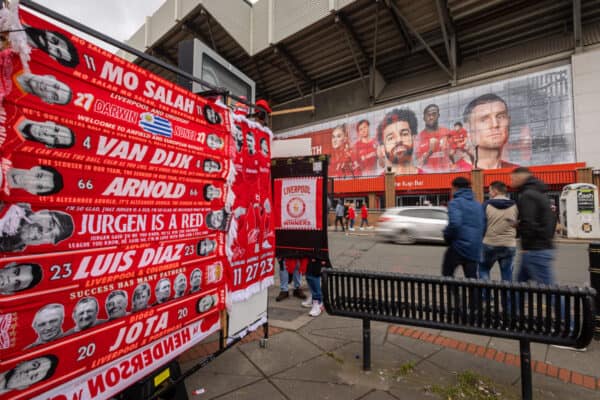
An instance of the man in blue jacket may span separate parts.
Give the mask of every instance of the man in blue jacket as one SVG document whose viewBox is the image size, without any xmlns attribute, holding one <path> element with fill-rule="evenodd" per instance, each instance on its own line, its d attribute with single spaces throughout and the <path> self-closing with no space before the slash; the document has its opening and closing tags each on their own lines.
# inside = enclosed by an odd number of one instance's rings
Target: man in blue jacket
<svg viewBox="0 0 600 400">
<path fill-rule="evenodd" d="M 444 231 L 444 238 L 449 247 L 445 254 L 442 267 L 442 276 L 453 276 L 456 268 L 461 264 L 466 278 L 477 278 L 477 264 L 481 257 L 482 241 L 484 230 L 484 219 L 482 207 L 474 198 L 470 181 L 462 176 L 452 180 L 452 192 L 453 198 L 448 205 L 449 222 Z"/>
</svg>

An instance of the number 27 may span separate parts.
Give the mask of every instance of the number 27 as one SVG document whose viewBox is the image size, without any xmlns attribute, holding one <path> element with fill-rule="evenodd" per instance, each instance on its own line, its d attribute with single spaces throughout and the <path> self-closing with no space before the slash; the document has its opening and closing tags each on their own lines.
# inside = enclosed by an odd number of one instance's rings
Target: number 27
<svg viewBox="0 0 600 400">
<path fill-rule="evenodd" d="M 89 93 L 77 93 L 77 97 L 74 102 L 74 105 L 84 108 L 88 112 L 90 108 L 94 99 L 93 95 Z"/>
</svg>

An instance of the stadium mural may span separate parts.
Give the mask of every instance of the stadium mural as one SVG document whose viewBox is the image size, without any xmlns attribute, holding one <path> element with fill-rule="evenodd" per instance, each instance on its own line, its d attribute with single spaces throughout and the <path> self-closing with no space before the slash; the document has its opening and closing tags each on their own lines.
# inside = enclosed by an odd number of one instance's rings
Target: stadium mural
<svg viewBox="0 0 600 400">
<path fill-rule="evenodd" d="M 543 165 L 575 162 L 575 144 L 571 73 L 570 66 L 563 66 L 540 72 L 469 88 L 411 102 L 398 104 L 386 108 L 337 119 L 293 130 L 277 135 L 277 139 L 308 137 L 312 139 L 313 154 L 329 154 L 331 158 L 329 177 L 354 177 L 379 175 L 388 170 L 398 175 L 468 171 L 476 167 L 483 169 L 509 168 L 515 166 Z"/>
</svg>

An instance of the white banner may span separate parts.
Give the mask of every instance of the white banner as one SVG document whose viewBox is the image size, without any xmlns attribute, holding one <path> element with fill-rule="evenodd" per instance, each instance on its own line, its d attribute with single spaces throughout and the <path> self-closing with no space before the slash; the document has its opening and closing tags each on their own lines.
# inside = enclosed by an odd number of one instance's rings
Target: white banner
<svg viewBox="0 0 600 400">
<path fill-rule="evenodd" d="M 281 199 L 281 218 L 275 229 L 300 230 L 314 230 L 319 229 L 320 224 L 317 218 L 318 210 L 317 198 L 319 188 L 316 177 L 310 177 L 306 178 L 288 178 L 279 180 L 281 188 L 278 194 L 279 185 L 276 181 L 276 188 L 275 195 L 279 194 Z"/>
</svg>

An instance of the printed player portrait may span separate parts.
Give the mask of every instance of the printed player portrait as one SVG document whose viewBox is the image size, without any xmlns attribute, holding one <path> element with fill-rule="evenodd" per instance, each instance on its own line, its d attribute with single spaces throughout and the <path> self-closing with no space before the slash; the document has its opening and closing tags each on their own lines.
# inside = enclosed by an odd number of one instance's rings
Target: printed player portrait
<svg viewBox="0 0 600 400">
<path fill-rule="evenodd" d="M 27 263 L 18 264 L 16 263 L 10 263 L 0 270 L 0 294 L 5 295 L 12 295 L 16 293 L 36 286 L 42 280 L 42 270 L 41 266 L 37 264 Z"/>
<path fill-rule="evenodd" d="M 224 208 L 220 210 L 214 211 L 209 212 L 206 217 L 206 224 L 209 229 L 218 230 L 224 231 L 227 230 L 227 226 L 229 215 Z"/>
<path fill-rule="evenodd" d="M 262 156 L 268 157 L 269 153 L 269 147 L 268 142 L 266 138 L 261 138 L 260 141 L 260 145 L 261 153 L 264 155 Z"/>
<path fill-rule="evenodd" d="M 204 172 L 211 173 L 216 172 L 220 172 L 221 170 L 221 164 L 218 162 L 214 160 L 210 159 L 205 159 L 203 165 Z"/>
<path fill-rule="evenodd" d="M 132 311 L 135 312 L 146 309 L 148 307 L 151 293 L 151 287 L 147 282 L 143 282 L 136 287 L 133 293 L 132 298 Z"/>
<path fill-rule="evenodd" d="M 246 135 L 246 137 L 247 147 L 249 155 L 255 155 L 256 153 L 256 143 L 255 138 L 253 133 L 249 132 Z"/>
<path fill-rule="evenodd" d="M 216 303 L 218 299 L 216 295 L 207 295 L 198 300 L 197 307 L 198 314 L 199 313 L 203 313 L 207 311 L 213 307 Z"/>
<path fill-rule="evenodd" d="M 242 151 L 244 140 L 243 132 L 241 127 L 237 125 L 234 124 L 233 127 L 232 132 L 234 139 L 236 147 L 236 150 L 238 153 Z"/>
<path fill-rule="evenodd" d="M 153 305 L 161 304 L 169 300 L 171 293 L 171 284 L 168 278 L 164 278 L 159 280 L 155 288 L 156 301 Z"/>
<path fill-rule="evenodd" d="M 8 371 L 0 373 L 0 394 L 6 393 L 12 390 L 21 390 L 26 389 L 34 384 L 52 377 L 58 364 L 58 358 L 53 355 L 45 355 L 33 359 L 21 362 L 14 368 Z"/>
<path fill-rule="evenodd" d="M 75 47 L 69 39 L 61 33 L 54 31 L 40 29 L 32 27 L 25 27 L 25 32 L 28 38 L 29 43 L 47 54 L 63 66 L 73 68 L 79 64 L 79 58 Z"/>
<path fill-rule="evenodd" d="M 475 167 L 483 169 L 511 168 L 518 166 L 502 159 L 503 150 L 509 138 L 510 122 L 510 116 L 506 102 L 500 97 L 495 94 L 489 93 L 478 97 L 472 100 L 465 108 L 463 118 L 471 138 L 475 147 Z"/>
<path fill-rule="evenodd" d="M 206 120 L 209 124 L 220 124 L 221 122 L 221 118 L 219 114 L 212 108 L 208 105 L 205 105 L 203 109 L 203 113 Z"/>
<path fill-rule="evenodd" d="M 23 251 L 27 246 L 31 245 L 56 244 L 68 238 L 72 235 L 74 229 L 72 217 L 68 214 L 59 211 L 43 210 L 35 212 L 32 211 L 29 204 L 23 203 L 12 204 L 0 220 L 0 230 L 1 234 L 0 243 L 0 251 L 11 252 Z"/>
<path fill-rule="evenodd" d="M 205 238 L 198 243 L 197 248 L 197 254 L 201 256 L 205 256 L 208 255 L 213 252 L 216 248 L 216 241 L 212 240 L 208 238 Z"/>
<path fill-rule="evenodd" d="M 212 201 L 213 199 L 217 199 L 221 197 L 222 193 L 221 189 L 211 184 L 208 184 L 203 187 L 204 199 L 207 201 Z"/>
<path fill-rule="evenodd" d="M 190 276 L 190 294 L 198 292 L 201 289 L 202 273 L 200 269 L 196 268 L 192 272 Z"/>
<path fill-rule="evenodd" d="M 410 174 L 416 174 L 418 170 L 413 164 L 413 154 L 418 123 L 415 113 L 411 110 L 407 109 L 394 109 L 386 114 L 384 118 L 379 125 L 377 131 L 377 137 L 379 144 L 379 154 L 380 162 L 387 172 L 392 172 L 397 175 Z"/>
<path fill-rule="evenodd" d="M 54 76 L 48 75 L 37 75 L 26 72 L 19 75 L 16 79 L 19 86 L 24 92 L 37 96 L 43 101 L 49 104 L 54 104 L 65 105 L 69 103 L 72 97 L 72 90 L 64 83 L 57 80 Z"/>
<path fill-rule="evenodd" d="M 174 298 L 178 298 L 184 296 L 187 286 L 187 279 L 185 275 L 186 274 L 181 273 L 176 276 L 176 277 L 174 281 Z"/>
<path fill-rule="evenodd" d="M 62 325 L 64 321 L 65 312 L 63 304 L 53 303 L 44 306 L 37 311 L 32 324 L 32 328 L 34 329 L 38 336 L 37 340 L 26 348 L 28 349 L 63 337 L 63 332 Z"/>
<path fill-rule="evenodd" d="M 97 299 L 94 297 L 86 297 L 79 300 L 76 304 L 72 316 L 76 326 L 67 332 L 66 334 L 73 334 L 95 326 L 101 324 L 104 320 L 98 320 L 99 307 Z"/>
<path fill-rule="evenodd" d="M 219 150 L 223 148 L 224 144 L 224 142 L 222 138 L 215 134 L 209 134 L 206 139 L 208 147 L 213 150 Z"/>
<path fill-rule="evenodd" d="M 68 128 L 50 121 L 41 122 L 29 120 L 23 120 L 19 125 L 17 129 L 24 139 L 38 142 L 43 144 L 48 148 L 69 148 L 73 146 L 75 142 L 75 136 L 71 129 Z"/>
<path fill-rule="evenodd" d="M 109 320 L 116 319 L 127 315 L 128 296 L 126 292 L 122 290 L 115 290 L 108 295 L 105 303 L 105 307 Z"/>
<path fill-rule="evenodd" d="M 55 194 L 61 191 L 64 185 L 62 175 L 53 167 L 39 165 L 28 169 L 10 168 L 6 175 L 8 187 L 12 189 L 22 189 L 33 195 L 45 196 Z"/>
</svg>

